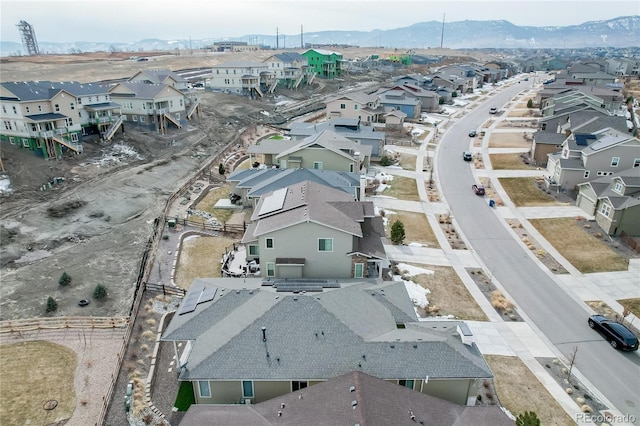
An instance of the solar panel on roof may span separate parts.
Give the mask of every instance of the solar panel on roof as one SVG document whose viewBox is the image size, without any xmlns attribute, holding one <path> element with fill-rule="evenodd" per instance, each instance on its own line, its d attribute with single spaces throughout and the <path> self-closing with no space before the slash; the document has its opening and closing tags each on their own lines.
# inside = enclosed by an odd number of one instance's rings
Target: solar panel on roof
<svg viewBox="0 0 640 426">
<path fill-rule="evenodd" d="M 181 305 L 179 310 L 178 315 L 182 315 L 186 313 L 193 312 L 195 309 L 203 289 L 199 288 L 200 289 L 192 289 L 187 295 L 185 299 Z"/>
<path fill-rule="evenodd" d="M 217 291 L 217 288 L 213 287 L 214 288 L 205 288 L 201 294 L 201 295 L 198 301 L 198 304 L 206 302 L 213 300 Z"/>
<path fill-rule="evenodd" d="M 275 191 L 270 195 L 264 199 L 262 206 L 259 212 L 259 215 L 270 213 L 280 209 L 283 207 L 287 191 L 287 188 L 282 188 Z"/>
</svg>

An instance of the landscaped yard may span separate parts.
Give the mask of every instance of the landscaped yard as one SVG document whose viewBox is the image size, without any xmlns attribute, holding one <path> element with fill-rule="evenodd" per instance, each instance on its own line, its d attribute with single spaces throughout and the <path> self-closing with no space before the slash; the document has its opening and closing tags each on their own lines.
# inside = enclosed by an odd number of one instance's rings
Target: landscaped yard
<svg viewBox="0 0 640 426">
<path fill-rule="evenodd" d="M 428 269 L 435 272 L 432 274 L 421 274 L 411 277 L 411 280 L 425 288 L 429 289 L 430 293 L 426 296 L 429 303 L 429 313 L 432 315 L 453 315 L 458 319 L 476 321 L 488 321 L 488 319 L 480 307 L 465 286 L 453 268 L 449 266 L 423 265 L 415 264 L 416 267 Z"/>
<path fill-rule="evenodd" d="M 553 218 L 549 219 L 531 219 L 530 222 L 573 266 L 583 273 L 588 273 L 618 271 L 626 271 L 628 267 L 628 260 L 614 252 L 607 244 L 600 239 L 586 232 L 577 222 L 574 218 Z"/>
<path fill-rule="evenodd" d="M 526 105 L 525 103 L 524 109 L 517 109 L 511 110 L 508 114 L 509 117 L 528 117 L 533 115 L 533 110 L 527 109 L 526 110 Z"/>
<path fill-rule="evenodd" d="M 509 153 L 505 154 L 489 154 L 491 165 L 494 170 L 525 170 L 534 169 L 534 167 L 526 164 L 522 161 L 519 154 L 515 153 Z"/>
<path fill-rule="evenodd" d="M 509 196 L 512 202 L 518 207 L 544 206 L 549 205 L 562 205 L 558 201 L 538 188 L 536 184 L 535 178 L 499 178 L 500 183 Z"/>
<path fill-rule="evenodd" d="M 531 142 L 525 139 L 523 132 L 494 132 L 490 134 L 489 144 L 489 148 L 531 148 Z"/>
<path fill-rule="evenodd" d="M 618 300 L 618 304 L 619 303 L 628 310 L 636 317 L 640 317 L 640 298 L 631 298 L 629 299 L 624 299 Z"/>
<path fill-rule="evenodd" d="M 416 160 L 416 156 L 405 153 L 401 153 L 399 164 L 403 169 L 408 170 L 415 170 Z"/>
<path fill-rule="evenodd" d="M 383 191 L 383 195 L 394 197 L 400 199 L 411 201 L 419 201 L 419 197 L 416 180 L 414 179 L 399 176 L 396 176 L 388 183 L 388 187 Z"/>
<path fill-rule="evenodd" d="M 221 277 L 221 263 L 222 257 L 225 252 L 225 248 L 230 248 L 236 240 L 220 237 L 193 237 L 183 240 L 182 247 L 174 280 L 177 285 L 185 289 L 189 288 L 194 278 L 214 278 Z"/>
<path fill-rule="evenodd" d="M 394 210 L 393 212 L 386 215 L 388 221 L 388 225 L 386 228 L 386 235 L 388 239 L 390 236 L 390 230 L 393 223 L 398 220 L 402 222 L 404 226 L 406 236 L 404 242 L 405 244 L 412 243 L 420 243 L 432 248 L 440 248 L 434 232 L 431 227 L 424 213 L 401 211 Z"/>
<path fill-rule="evenodd" d="M 198 210 L 210 213 L 221 223 L 226 223 L 234 213 L 234 210 L 230 209 L 221 209 L 213 207 L 219 200 L 224 198 L 228 198 L 231 188 L 229 185 L 224 185 L 220 187 L 211 189 L 207 194 L 195 207 Z M 202 217 L 194 215 L 189 216 L 189 221 L 201 222 L 205 221 Z"/>
<path fill-rule="evenodd" d="M 74 376 L 77 363 L 76 353 L 67 347 L 46 341 L 30 341 L 21 343 L 8 344 L 0 346 L 0 360 L 3 369 L 0 390 L 0 425 L 9 426 L 35 425 L 64 424 L 73 414 L 76 404 L 76 398 L 74 386 Z M 46 401 L 57 401 L 55 409 L 44 409 Z M 87 401 L 87 403 L 99 403 L 99 401 Z"/>
<path fill-rule="evenodd" d="M 494 375 L 494 380 L 497 396 L 499 403 L 516 416 L 526 411 L 531 411 L 535 412 L 543 425 L 563 426 L 575 425 L 575 423 L 523 362 L 517 357 L 494 355 L 486 355 L 484 356 Z"/>
</svg>

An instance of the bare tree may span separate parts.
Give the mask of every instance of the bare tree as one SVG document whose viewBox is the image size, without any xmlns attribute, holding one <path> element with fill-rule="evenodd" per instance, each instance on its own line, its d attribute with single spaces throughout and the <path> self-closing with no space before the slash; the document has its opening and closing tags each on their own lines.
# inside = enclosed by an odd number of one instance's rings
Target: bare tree
<svg viewBox="0 0 640 426">
<path fill-rule="evenodd" d="M 573 350 L 569 359 L 569 364 L 568 377 L 568 381 L 571 385 L 572 369 L 573 367 L 577 356 L 578 348 L 577 346 L 574 346 Z"/>
</svg>

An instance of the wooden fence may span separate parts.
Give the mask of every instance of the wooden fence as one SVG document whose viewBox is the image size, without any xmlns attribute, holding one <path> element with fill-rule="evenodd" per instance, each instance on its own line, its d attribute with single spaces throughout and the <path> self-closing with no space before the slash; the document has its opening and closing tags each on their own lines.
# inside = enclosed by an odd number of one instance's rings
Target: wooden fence
<svg viewBox="0 0 640 426">
<path fill-rule="evenodd" d="M 144 290 L 150 292 L 161 293 L 164 295 L 184 297 L 186 293 L 186 290 L 182 288 L 174 286 L 155 283 L 150 283 L 146 282 L 144 285 Z"/>
<path fill-rule="evenodd" d="M 0 322 L 0 334 L 17 332 L 17 333 L 30 331 L 41 330 L 66 329 L 103 329 L 124 328 L 129 325 L 129 317 L 49 317 L 47 318 L 32 318 L 26 319 L 8 320 Z"/>
</svg>

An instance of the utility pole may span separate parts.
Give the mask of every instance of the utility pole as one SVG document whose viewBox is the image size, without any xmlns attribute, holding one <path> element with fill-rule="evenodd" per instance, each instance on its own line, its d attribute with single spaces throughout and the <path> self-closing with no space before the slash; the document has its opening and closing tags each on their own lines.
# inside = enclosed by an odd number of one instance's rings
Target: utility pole
<svg viewBox="0 0 640 426">
<path fill-rule="evenodd" d="M 300 39 L 301 45 L 301 49 L 305 48 L 304 47 L 303 34 L 303 26 L 301 25 Z"/>
<path fill-rule="evenodd" d="M 276 29 L 276 50 L 280 49 L 279 48 L 279 37 L 278 26 Z"/>
<path fill-rule="evenodd" d="M 440 47 L 442 50 L 443 46 L 444 33 L 445 21 L 445 15 L 443 12 L 443 20 L 441 34 L 441 42 Z"/>
</svg>

